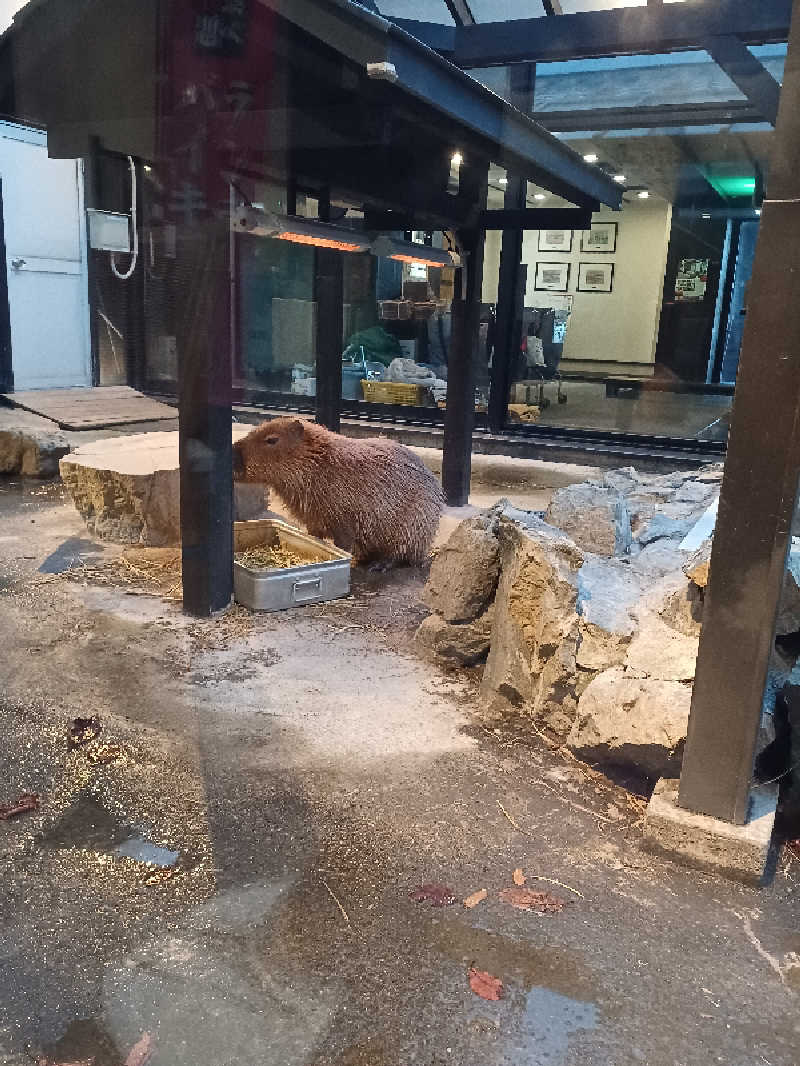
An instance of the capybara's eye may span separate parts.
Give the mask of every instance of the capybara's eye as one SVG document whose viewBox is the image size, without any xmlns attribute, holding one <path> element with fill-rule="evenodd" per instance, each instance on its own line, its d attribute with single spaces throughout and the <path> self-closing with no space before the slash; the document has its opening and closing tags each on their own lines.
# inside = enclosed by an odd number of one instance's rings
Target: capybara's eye
<svg viewBox="0 0 800 1066">
<path fill-rule="evenodd" d="M 278 443 L 278 437 L 272 436 L 265 439 L 265 443 L 268 445 L 274 445 Z"/>
</svg>

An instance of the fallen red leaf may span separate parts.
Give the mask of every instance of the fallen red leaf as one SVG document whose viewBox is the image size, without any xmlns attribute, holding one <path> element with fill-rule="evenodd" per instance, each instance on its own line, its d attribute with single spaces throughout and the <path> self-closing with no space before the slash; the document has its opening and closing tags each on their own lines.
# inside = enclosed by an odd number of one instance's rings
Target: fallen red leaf
<svg viewBox="0 0 800 1066">
<path fill-rule="evenodd" d="M 409 897 L 416 902 L 429 901 L 432 907 L 441 907 L 450 905 L 456 902 L 456 897 L 452 891 L 445 885 L 438 883 L 427 883 L 417 887 L 409 893 Z"/>
<path fill-rule="evenodd" d="M 513 871 L 512 878 L 516 886 L 521 886 L 525 884 L 526 878 L 521 868 L 517 868 Z"/>
<path fill-rule="evenodd" d="M 155 1049 L 155 1044 L 154 1039 L 151 1033 L 145 1032 L 140 1039 L 131 1050 L 126 1058 L 124 1066 L 146 1066 L 153 1054 Z"/>
<path fill-rule="evenodd" d="M 470 986 L 473 992 L 485 1000 L 492 1001 L 497 1001 L 504 997 L 504 989 L 502 981 L 486 972 L 477 970 L 473 967 L 471 967 L 468 974 Z"/>
<path fill-rule="evenodd" d="M 39 798 L 37 794 L 29 793 L 23 793 L 14 804 L 0 805 L 0 820 L 7 820 L 18 816 L 27 812 L 39 809 Z"/>
<path fill-rule="evenodd" d="M 560 913 L 568 902 L 548 892 L 537 892 L 521 887 L 502 889 L 499 894 L 500 900 L 519 909 L 551 914 Z"/>
</svg>

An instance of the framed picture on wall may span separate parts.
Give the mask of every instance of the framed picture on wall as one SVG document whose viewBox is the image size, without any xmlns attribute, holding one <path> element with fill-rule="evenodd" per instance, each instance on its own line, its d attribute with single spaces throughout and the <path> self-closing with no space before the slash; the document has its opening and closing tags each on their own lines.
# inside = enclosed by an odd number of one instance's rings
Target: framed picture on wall
<svg viewBox="0 0 800 1066">
<path fill-rule="evenodd" d="M 570 271 L 570 263 L 546 262 L 537 262 L 534 287 L 536 291 L 566 292 L 568 288 Z"/>
<path fill-rule="evenodd" d="M 538 250 L 541 252 L 558 252 L 569 253 L 572 249 L 573 234 L 571 230 L 558 230 L 544 229 L 539 231 L 538 244 Z"/>
<path fill-rule="evenodd" d="M 581 251 L 586 252 L 610 254 L 616 252 L 617 236 L 617 222 L 601 222 L 592 224 L 589 230 L 583 231 L 582 236 Z"/>
<path fill-rule="evenodd" d="M 577 292 L 595 292 L 608 293 L 612 292 L 613 285 L 614 263 L 599 263 L 578 263 L 578 275 Z"/>
</svg>

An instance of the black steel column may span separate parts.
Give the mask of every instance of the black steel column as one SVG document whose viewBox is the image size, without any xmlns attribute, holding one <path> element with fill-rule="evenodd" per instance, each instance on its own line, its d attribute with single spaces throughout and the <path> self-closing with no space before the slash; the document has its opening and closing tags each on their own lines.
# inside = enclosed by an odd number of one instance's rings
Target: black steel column
<svg viewBox="0 0 800 1066">
<path fill-rule="evenodd" d="M 764 200 L 740 360 L 728 452 L 713 547 L 688 734 L 680 783 L 679 802 L 682 807 L 742 825 L 747 820 L 755 749 L 800 477 L 800 0 L 795 0 L 787 61 L 774 144 L 768 198 Z"/>
<path fill-rule="evenodd" d="M 475 365 L 479 337 L 485 234 L 480 229 L 467 229 L 458 232 L 458 242 L 465 260 L 463 266 L 456 272 L 455 295 L 451 311 L 451 335 L 448 362 L 448 385 L 444 427 L 442 481 L 446 502 L 453 507 L 467 505 L 470 489 L 472 437 L 475 414 Z M 461 173 L 462 188 L 480 210 L 485 204 L 488 168 L 475 164 L 470 173 Z M 465 279 L 465 292 L 462 298 L 461 288 Z"/>
<path fill-rule="evenodd" d="M 340 431 L 340 421 L 342 394 L 343 308 L 343 253 L 332 249 L 318 247 L 315 251 L 315 272 L 314 297 L 316 304 L 316 422 L 335 432 Z M 330 221 L 330 199 L 325 195 L 319 200 L 319 216 L 324 221 Z"/>
<path fill-rule="evenodd" d="M 317 320 L 316 333 L 316 421 L 332 431 L 339 432 L 342 392 L 343 306 L 343 253 L 332 249 L 316 248 L 315 296 Z"/>
<path fill-rule="evenodd" d="M 518 344 L 524 298 L 521 283 L 524 273 L 522 269 L 523 230 L 505 228 L 502 232 L 494 349 L 491 372 L 488 417 L 490 429 L 494 432 L 501 432 L 506 425 L 514 355 Z M 532 113 L 534 96 L 536 64 L 516 64 L 509 68 L 509 101 L 526 114 Z M 527 205 L 527 180 L 509 173 L 504 198 L 504 210 L 524 210 Z"/>
<path fill-rule="evenodd" d="M 180 278 L 176 287 L 179 370 L 179 433 L 183 603 L 185 612 L 198 616 L 209 616 L 230 606 L 233 586 L 233 520 L 230 319 L 229 220 L 210 217 L 180 228 L 177 247 Z"/>
</svg>

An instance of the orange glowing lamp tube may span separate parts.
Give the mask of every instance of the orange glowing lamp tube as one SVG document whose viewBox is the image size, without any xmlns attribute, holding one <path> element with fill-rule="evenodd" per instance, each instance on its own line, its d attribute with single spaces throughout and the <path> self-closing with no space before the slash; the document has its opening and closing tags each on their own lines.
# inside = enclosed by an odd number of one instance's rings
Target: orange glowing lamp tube
<svg viewBox="0 0 800 1066">
<path fill-rule="evenodd" d="M 232 229 L 237 232 L 289 241 L 294 243 L 333 249 L 346 252 L 364 253 L 370 250 L 370 240 L 363 234 L 345 227 L 310 219 L 281 217 L 253 208 L 237 208 L 232 215 Z"/>
</svg>

